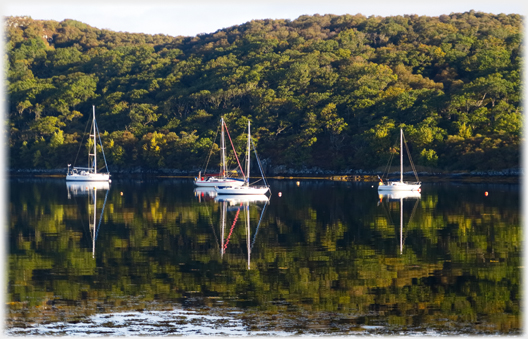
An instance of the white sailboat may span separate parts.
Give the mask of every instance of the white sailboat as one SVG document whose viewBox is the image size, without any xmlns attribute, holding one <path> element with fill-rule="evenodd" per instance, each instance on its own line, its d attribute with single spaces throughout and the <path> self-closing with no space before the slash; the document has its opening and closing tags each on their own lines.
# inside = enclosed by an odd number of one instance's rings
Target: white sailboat
<svg viewBox="0 0 528 339">
<path fill-rule="evenodd" d="M 211 187 L 222 185 L 236 186 L 240 186 L 244 184 L 244 180 L 243 179 L 228 177 L 226 176 L 227 170 L 226 166 L 225 149 L 225 138 L 224 133 L 225 123 L 222 117 L 221 120 L 221 146 L 220 144 L 221 152 L 221 159 L 220 174 L 217 176 L 202 176 L 200 171 L 197 178 L 195 176 L 194 182 L 196 186 L 201 187 Z"/>
<path fill-rule="evenodd" d="M 104 154 L 103 146 L 100 140 L 99 131 L 96 123 L 95 114 L 95 106 L 93 106 L 93 111 L 92 126 L 90 130 L 90 138 L 93 142 L 93 153 L 89 149 L 88 160 L 88 167 L 72 167 L 68 164 L 66 179 L 68 181 L 103 181 L 110 182 L 110 175 Z M 106 172 L 100 173 L 97 172 L 97 139 L 98 137 L 105 163 Z"/>
<path fill-rule="evenodd" d="M 413 171 L 417 180 L 418 181 L 414 182 L 403 182 L 403 156 L 404 140 L 403 131 L 404 130 L 400 129 L 400 181 L 389 181 L 385 183 L 380 177 L 380 182 L 378 188 L 378 192 L 393 191 L 414 191 L 421 192 L 421 183 L 418 179 L 417 173 L 413 165 Z M 410 155 L 408 154 L 410 160 L 412 165 L 412 161 Z"/>
<path fill-rule="evenodd" d="M 269 185 L 267 185 L 263 175 L 264 185 L 262 186 L 249 186 L 250 165 L 251 143 L 250 125 L 250 121 L 248 119 L 248 138 L 246 160 L 247 167 L 246 170 L 245 183 L 241 186 L 228 185 L 220 186 L 215 186 L 215 189 L 218 194 L 227 195 L 261 195 L 266 194 L 269 190 Z M 259 163 L 259 166 L 262 175 L 262 170 Z M 258 162 L 258 156 L 257 159 Z"/>
</svg>

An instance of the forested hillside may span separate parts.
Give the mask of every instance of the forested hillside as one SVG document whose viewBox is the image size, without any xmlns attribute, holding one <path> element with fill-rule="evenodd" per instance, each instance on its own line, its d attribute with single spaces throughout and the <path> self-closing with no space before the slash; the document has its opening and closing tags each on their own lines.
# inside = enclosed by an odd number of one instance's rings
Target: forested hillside
<svg viewBox="0 0 528 339">
<path fill-rule="evenodd" d="M 220 117 L 224 117 L 238 152 L 243 152 L 247 119 L 251 119 L 253 135 L 261 158 L 270 166 L 284 165 L 289 168 L 316 167 L 335 170 L 383 168 L 392 152 L 397 151 L 398 128 L 403 128 L 417 165 L 447 170 L 501 169 L 518 167 L 522 110 L 521 105 L 521 68 L 522 17 L 518 15 L 496 15 L 470 11 L 433 17 L 411 15 L 388 17 L 349 15 L 302 16 L 295 20 L 257 20 L 194 37 L 120 33 L 92 27 L 74 20 L 40 21 L 25 17 L 5 18 L 6 40 L 5 54 L 8 122 L 7 127 L 11 168 L 64 168 L 78 156 L 76 165 L 84 165 L 86 151 L 78 146 L 86 140 L 86 127 L 94 104 L 108 162 L 112 169 L 141 168 L 147 169 L 170 168 L 186 170 L 200 167 L 208 155 L 217 134 Z"/>
</svg>

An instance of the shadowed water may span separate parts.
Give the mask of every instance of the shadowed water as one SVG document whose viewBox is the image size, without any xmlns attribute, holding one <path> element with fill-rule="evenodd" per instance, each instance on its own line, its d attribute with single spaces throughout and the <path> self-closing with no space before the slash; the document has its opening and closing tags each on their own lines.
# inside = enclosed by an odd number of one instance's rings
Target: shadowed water
<svg viewBox="0 0 528 339">
<path fill-rule="evenodd" d="M 132 335 L 211 334 L 234 335 L 263 334 L 426 334 L 520 334 L 521 227 L 519 213 L 519 184 L 424 184 L 420 196 L 379 196 L 373 183 L 354 183 L 317 180 L 272 180 L 270 199 L 222 199 L 210 191 L 196 190 L 190 179 L 130 181 L 114 180 L 108 187 L 68 186 L 62 179 L 10 179 L 6 333 L 13 335 Z"/>
</svg>

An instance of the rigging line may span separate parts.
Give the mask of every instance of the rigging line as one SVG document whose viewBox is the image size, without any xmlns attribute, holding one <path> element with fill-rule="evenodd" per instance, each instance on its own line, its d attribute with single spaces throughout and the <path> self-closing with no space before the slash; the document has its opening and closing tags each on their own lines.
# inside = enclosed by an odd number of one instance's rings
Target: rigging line
<svg viewBox="0 0 528 339">
<path fill-rule="evenodd" d="M 75 205 L 78 205 L 78 202 L 76 196 L 72 194 L 74 201 Z M 83 229 L 86 229 L 85 225 L 86 226 L 83 222 L 82 219 L 82 217 L 80 222 L 81 224 Z M 88 212 L 89 214 L 89 211 Z"/>
<path fill-rule="evenodd" d="M 83 219 L 82 217 L 80 222 L 81 224 L 83 229 L 85 230 L 86 228 L 86 224 L 84 224 Z M 78 205 L 78 201 L 76 196 L 74 195 L 73 194 L 74 202 L 77 206 Z M 90 215 L 89 206 L 86 211 L 88 216 L 88 218 L 90 221 Z M 92 195 L 89 195 L 87 199 L 88 199 L 88 203 L 90 204 L 90 198 L 88 198 Z M 88 230 L 91 236 L 91 231 L 89 229 L 89 222 L 88 223 Z M 95 225 L 94 226 L 95 228 Z"/>
<path fill-rule="evenodd" d="M 227 128 L 227 126 L 224 121 L 224 125 L 229 139 L 232 146 L 233 150 L 234 153 L 239 166 L 241 172 L 244 178 L 245 178 L 244 172 L 241 165 L 240 166 L 240 162 L 234 146 L 230 136 L 229 132 Z M 249 172 L 248 174 L 248 183 L 249 181 Z"/>
<path fill-rule="evenodd" d="M 202 168 L 204 168 L 204 175 L 206 172 L 207 168 L 210 158 L 212 154 L 213 148 L 216 141 L 216 139 L 218 135 L 218 133 L 220 126 L 218 126 L 216 132 L 215 137 L 210 149 L 209 155 L 206 161 L 205 166 L 205 168 L 202 164 Z"/>
<path fill-rule="evenodd" d="M 267 186 L 267 183 L 264 177 L 264 172 L 262 167 L 261 164 L 260 160 L 257 153 L 256 148 L 252 139 L 252 143 L 255 154 L 260 171 L 261 171 L 262 179 L 263 180 L 265 185 Z"/>
<path fill-rule="evenodd" d="M 80 144 L 77 154 L 74 161 L 72 165 L 75 166 L 75 164 L 81 149 L 84 141 L 84 137 L 86 134 L 87 127 L 90 120 L 87 120 L 87 121 L 84 132 L 83 133 L 83 137 Z"/>
<path fill-rule="evenodd" d="M 414 206 L 413 207 L 413 211 L 412 209 L 411 215 L 409 219 L 408 225 L 410 225 L 412 219 L 414 215 L 417 208 L 419 199 L 418 198 L 415 202 Z M 403 240 L 405 240 L 407 236 L 407 231 L 408 231 L 406 228 L 405 235 L 405 236 Z"/>
<path fill-rule="evenodd" d="M 250 247 L 250 250 L 252 250 L 255 242 L 256 237 L 258 233 L 259 228 L 261 223 L 264 212 L 268 203 L 268 201 L 266 201 L 263 209 L 262 210 L 260 218 L 256 228 L 255 233 L 253 238 L 252 243 Z"/>
<path fill-rule="evenodd" d="M 386 178 L 388 179 L 390 169 L 390 165 L 391 165 L 394 158 L 394 153 L 392 152 L 390 152 L 390 156 L 388 160 L 387 164 L 384 171 L 382 175 L 382 178 Z M 396 138 L 396 140 L 394 143 L 394 145 L 396 145 L 398 141 L 399 138 Z"/>
<path fill-rule="evenodd" d="M 385 169 L 382 175 L 382 178 L 388 178 L 390 167 L 390 166 L 392 162 L 394 157 L 394 153 L 391 152 L 386 167 L 385 165 Z"/>
<path fill-rule="evenodd" d="M 417 174 L 417 172 L 411 157 L 410 152 L 408 147 L 407 142 L 405 138 L 405 135 L 403 135 L 404 143 L 408 156 L 413 172 L 417 182 L 418 181 L 419 181 Z"/>
<path fill-rule="evenodd" d="M 390 211 L 390 201 L 388 197 L 387 200 L 387 205 L 389 206 L 384 206 L 386 205 L 382 204 L 384 208 L 383 209 L 386 215 L 386 216 L 389 220 L 389 225 L 395 225 L 394 220 L 393 222 L 392 217 Z"/>
<path fill-rule="evenodd" d="M 211 213 L 209 213 L 209 208 L 208 210 L 207 204 L 204 204 L 205 209 L 206 209 L 209 220 L 209 223 L 213 231 L 214 236 L 217 244 L 221 247 L 220 243 L 215 231 L 211 216 Z"/>
<path fill-rule="evenodd" d="M 242 207 L 242 202 L 239 207 L 235 216 L 233 224 L 230 230 L 230 232 L 226 240 L 226 242 L 224 246 L 224 250 L 227 249 L 227 246 L 229 242 L 231 236 L 235 226 L 240 212 L 240 208 Z"/>
<path fill-rule="evenodd" d="M 413 207 L 413 209 L 411 213 L 410 219 L 409 220 L 409 224 L 412 219 L 414 215 L 418 205 L 419 199 L 416 199 L 415 203 Z"/>
<path fill-rule="evenodd" d="M 102 219 L 104 212 L 105 207 L 108 195 L 109 190 L 107 190 L 106 193 L 104 202 L 100 217 L 99 222 L 97 226 L 96 231 L 94 238 L 94 242 L 97 238 L 98 234 Z M 96 191 L 94 190 L 95 191 L 94 194 L 96 194 Z M 95 209 L 94 214 L 96 211 Z"/>
<path fill-rule="evenodd" d="M 262 180 L 263 179 L 259 179 L 255 181 L 251 184 L 253 185 Z"/>
<path fill-rule="evenodd" d="M 104 152 L 104 149 L 102 145 L 103 145 L 100 137 L 100 132 L 97 124 L 95 120 L 94 119 L 95 126 L 94 131 L 96 131 L 98 137 L 100 142 L 101 148 L 102 153 L 105 164 L 106 170 L 108 173 L 108 167 L 106 159 Z M 94 167 L 96 167 L 97 164 L 96 163 Z"/>
</svg>

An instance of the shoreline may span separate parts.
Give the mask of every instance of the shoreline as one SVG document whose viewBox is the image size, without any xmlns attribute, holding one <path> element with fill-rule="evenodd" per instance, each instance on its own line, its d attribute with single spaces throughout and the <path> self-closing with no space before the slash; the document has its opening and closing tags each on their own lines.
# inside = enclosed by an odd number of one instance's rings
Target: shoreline
<svg viewBox="0 0 528 339">
<path fill-rule="evenodd" d="M 522 174 L 520 170 L 506 170 L 502 171 L 485 171 L 442 173 L 434 173 L 420 172 L 421 182 L 450 182 L 454 181 L 473 182 L 488 182 L 513 183 L 520 184 Z M 303 173 L 280 173 L 276 175 L 267 176 L 267 179 L 284 180 L 325 180 L 355 182 L 375 182 L 379 181 L 378 177 L 381 173 L 359 170 L 360 173 L 349 174 L 317 173 L 306 173 L 306 171 L 299 171 Z M 191 179 L 196 176 L 187 171 L 173 170 L 159 170 L 157 171 L 136 169 L 128 171 L 118 171 L 112 172 L 112 177 L 116 179 L 131 178 L 135 179 L 142 178 L 186 179 Z M 42 169 L 30 170 L 16 169 L 16 170 L 6 170 L 6 178 L 23 177 L 46 178 L 66 178 L 65 170 L 48 170 Z M 390 177 L 399 177 L 399 172 L 390 173 Z M 408 177 L 412 176 L 412 172 L 404 172 L 404 176 Z"/>
</svg>

